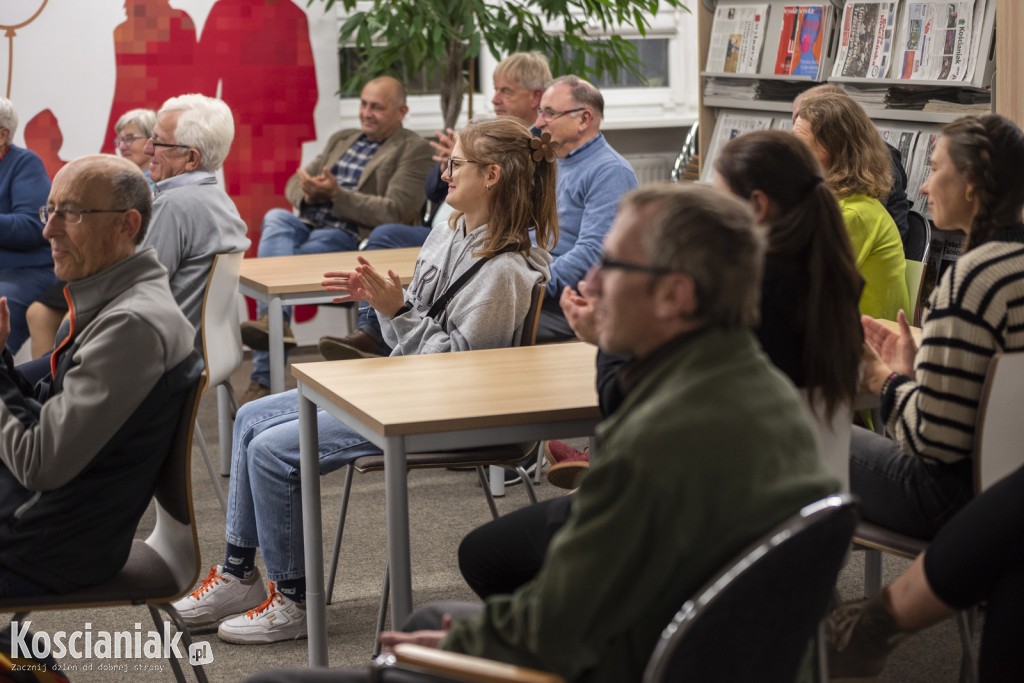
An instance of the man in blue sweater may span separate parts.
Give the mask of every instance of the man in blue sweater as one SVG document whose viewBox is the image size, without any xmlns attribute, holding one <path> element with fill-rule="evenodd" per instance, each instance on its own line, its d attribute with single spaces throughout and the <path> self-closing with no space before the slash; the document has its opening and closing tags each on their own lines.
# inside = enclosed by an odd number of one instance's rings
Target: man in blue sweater
<svg viewBox="0 0 1024 683">
<path fill-rule="evenodd" d="M 50 246 L 42 234 L 44 225 L 39 218 L 39 209 L 46 203 L 51 184 L 41 160 L 34 152 L 10 144 L 18 126 L 18 118 L 11 101 L 0 96 L 0 296 L 6 296 L 10 310 L 11 332 L 6 344 L 14 354 L 29 336 L 25 316 L 28 306 L 55 282 Z"/>
<path fill-rule="evenodd" d="M 636 174 L 628 162 L 609 145 L 600 131 L 604 107 L 603 97 L 596 87 L 576 76 L 568 75 L 555 79 L 542 96 L 535 126 L 560 141 L 558 168 L 557 197 L 559 220 L 559 241 L 552 253 L 551 278 L 548 283 L 537 334 L 539 341 L 575 337 L 561 310 L 558 299 L 565 287 L 576 287 L 600 257 L 602 241 L 612 225 L 620 198 L 638 185 Z"/>
<path fill-rule="evenodd" d="M 597 88 L 577 76 L 570 75 L 556 78 L 543 93 L 533 127 L 562 142 L 558 150 L 557 200 L 559 220 L 559 240 L 552 252 L 551 278 L 548 282 L 537 333 L 538 341 L 576 338 L 561 309 L 558 299 L 566 286 L 575 288 L 600 257 L 602 240 L 612 224 L 620 198 L 638 185 L 636 174 L 628 162 L 609 145 L 600 131 L 604 108 L 603 96 Z M 386 354 L 387 349 L 378 347 L 379 331 L 368 328 L 376 321 L 372 318 L 358 330 L 344 338 L 328 338 L 331 360 Z M 321 339 L 321 352 L 326 349 Z"/>
</svg>

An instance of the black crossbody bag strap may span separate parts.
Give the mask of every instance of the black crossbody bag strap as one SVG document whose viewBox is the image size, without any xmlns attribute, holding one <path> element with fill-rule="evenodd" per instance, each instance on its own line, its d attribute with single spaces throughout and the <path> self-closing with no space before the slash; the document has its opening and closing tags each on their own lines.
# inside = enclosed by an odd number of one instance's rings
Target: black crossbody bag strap
<svg viewBox="0 0 1024 683">
<path fill-rule="evenodd" d="M 497 255 L 514 251 L 518 248 L 517 245 L 508 245 L 492 256 L 482 257 L 468 269 L 454 282 L 447 288 L 443 294 L 434 301 L 427 313 L 427 317 L 436 318 L 447 306 L 451 300 L 468 282 L 480 269 L 489 260 Z"/>
</svg>

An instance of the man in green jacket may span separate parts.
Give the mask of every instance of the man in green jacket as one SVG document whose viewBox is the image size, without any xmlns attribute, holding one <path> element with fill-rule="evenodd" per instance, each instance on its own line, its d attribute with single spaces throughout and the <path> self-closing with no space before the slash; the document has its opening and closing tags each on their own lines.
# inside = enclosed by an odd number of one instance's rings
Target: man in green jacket
<svg viewBox="0 0 1024 683">
<path fill-rule="evenodd" d="M 570 519 L 554 538 L 539 574 L 512 594 L 490 596 L 482 606 L 457 610 L 454 624 L 446 630 L 383 634 L 384 643 L 414 642 L 557 673 L 569 681 L 620 683 L 639 680 L 659 635 L 681 604 L 746 546 L 800 508 L 837 490 L 837 483 L 821 468 L 811 427 L 806 423 L 797 391 L 763 354 L 749 329 L 756 322 L 764 244 L 745 203 L 707 187 L 661 186 L 628 193 L 605 240 L 602 260 L 588 274 L 602 350 L 636 357 L 621 375 L 628 392 L 624 403 L 597 429 L 598 452 L 574 502 Z M 311 680 L 356 681 L 365 673 L 317 672 Z"/>
</svg>

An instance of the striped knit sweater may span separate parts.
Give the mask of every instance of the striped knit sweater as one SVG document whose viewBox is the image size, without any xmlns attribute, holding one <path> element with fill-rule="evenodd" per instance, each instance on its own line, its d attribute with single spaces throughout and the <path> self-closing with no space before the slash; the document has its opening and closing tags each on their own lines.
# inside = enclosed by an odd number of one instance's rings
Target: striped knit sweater
<svg viewBox="0 0 1024 683">
<path fill-rule="evenodd" d="M 977 410 L 989 361 L 996 352 L 1024 350 L 1024 228 L 1023 224 L 998 231 L 991 240 L 968 251 L 944 273 L 939 285 L 928 300 L 923 315 L 922 343 L 915 358 L 915 378 L 899 377 L 888 383 L 882 398 L 882 412 L 889 430 L 905 454 L 925 456 L 947 464 L 970 457 L 972 453 Z"/>
</svg>

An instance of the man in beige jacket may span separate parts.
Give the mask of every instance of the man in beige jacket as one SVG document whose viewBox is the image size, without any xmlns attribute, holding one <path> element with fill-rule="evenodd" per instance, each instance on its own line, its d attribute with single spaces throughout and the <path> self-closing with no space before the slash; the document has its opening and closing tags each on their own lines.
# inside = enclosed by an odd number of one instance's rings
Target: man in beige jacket
<svg viewBox="0 0 1024 683">
<path fill-rule="evenodd" d="M 300 168 L 287 184 L 285 194 L 295 210 L 272 209 L 263 220 L 258 256 L 265 257 L 356 250 L 360 240 L 375 226 L 387 223 L 409 222 L 425 203 L 424 183 L 433 166 L 432 151 L 425 139 L 401 126 L 407 111 L 404 86 L 395 78 L 383 77 L 369 81 L 361 91 L 359 115 L 360 129 L 344 129 L 331 136 L 323 153 L 304 169 Z M 266 305 L 259 304 L 259 320 L 242 323 L 242 340 L 254 350 L 252 380 L 241 404 L 269 394 L 268 323 Z M 294 338 L 288 325 L 291 312 L 286 307 L 284 336 L 286 349 L 294 346 Z"/>
</svg>

